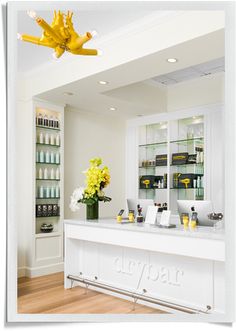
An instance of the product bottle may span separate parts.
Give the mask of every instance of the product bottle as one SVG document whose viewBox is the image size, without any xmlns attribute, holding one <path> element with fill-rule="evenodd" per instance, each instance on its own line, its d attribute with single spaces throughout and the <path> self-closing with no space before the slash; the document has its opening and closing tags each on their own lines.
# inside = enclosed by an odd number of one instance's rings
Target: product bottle
<svg viewBox="0 0 236 331">
<path fill-rule="evenodd" d="M 40 112 L 37 119 L 37 125 L 39 125 L 39 126 L 43 125 L 43 120 L 42 115 Z"/>
<path fill-rule="evenodd" d="M 52 116 L 51 115 L 49 122 L 49 126 L 52 127 L 54 126 L 54 121 Z"/>
<path fill-rule="evenodd" d="M 56 145 L 59 146 L 60 144 L 60 138 L 59 133 L 56 137 Z"/>
<path fill-rule="evenodd" d="M 55 122 L 54 120 L 55 126 L 55 128 L 59 128 L 59 121 L 57 117 L 55 117 Z"/>
<path fill-rule="evenodd" d="M 204 155 L 203 148 L 201 148 L 200 155 L 200 163 L 203 163 L 204 161 Z"/>
<path fill-rule="evenodd" d="M 42 144 L 44 143 L 44 139 L 43 132 L 40 132 L 39 139 L 39 143 Z"/>
<path fill-rule="evenodd" d="M 55 196 L 55 191 L 54 187 L 51 187 L 51 198 L 54 198 Z"/>
<path fill-rule="evenodd" d="M 50 156 L 49 151 L 46 151 L 46 161 L 44 162 L 49 163 L 50 163 Z"/>
<path fill-rule="evenodd" d="M 50 144 L 53 145 L 54 145 L 54 136 L 55 135 L 51 134 L 50 139 Z"/>
<path fill-rule="evenodd" d="M 36 151 L 36 162 L 39 162 L 39 153 L 40 152 Z"/>
<path fill-rule="evenodd" d="M 48 171 L 46 167 L 44 170 L 44 179 L 48 179 Z"/>
<path fill-rule="evenodd" d="M 203 188 L 204 188 L 204 180 L 203 176 L 201 176 L 200 181 L 200 187 Z"/>
<path fill-rule="evenodd" d="M 60 163 L 60 155 L 58 151 L 56 154 L 56 159 L 55 163 L 58 164 Z"/>
<path fill-rule="evenodd" d="M 197 179 L 197 188 L 200 188 L 201 182 L 200 176 L 198 176 Z"/>
<path fill-rule="evenodd" d="M 41 149 L 39 159 L 40 161 L 39 162 L 43 163 L 44 161 L 44 153 Z"/>
<path fill-rule="evenodd" d="M 47 187 L 46 190 L 46 198 L 50 198 L 50 187 Z"/>
<path fill-rule="evenodd" d="M 52 168 L 50 172 L 50 179 L 52 179 L 53 181 L 54 177 L 54 169 Z"/>
<path fill-rule="evenodd" d="M 47 127 L 48 127 L 48 123 L 49 125 L 48 121 L 48 117 L 45 113 L 44 118 L 43 125 Z"/>
<path fill-rule="evenodd" d="M 49 144 L 49 134 L 47 132 L 45 135 L 45 144 Z"/>
<path fill-rule="evenodd" d="M 56 198 L 59 198 L 60 193 L 59 186 L 56 186 L 55 193 Z"/>
<path fill-rule="evenodd" d="M 42 198 L 44 197 L 44 187 L 42 186 L 40 186 L 39 191 L 39 197 Z"/>
<path fill-rule="evenodd" d="M 57 168 L 56 173 L 56 179 L 60 180 L 58 179 L 60 179 L 60 175 L 59 168 Z"/>
<path fill-rule="evenodd" d="M 55 162 L 54 158 L 54 154 L 55 153 L 51 152 L 50 157 L 50 162 L 53 163 Z"/>
<path fill-rule="evenodd" d="M 39 168 L 38 178 L 41 179 L 43 178 L 43 173 L 41 168 Z"/>
<path fill-rule="evenodd" d="M 197 186 L 197 180 L 195 178 L 193 181 L 193 187 L 196 188 Z"/>
</svg>

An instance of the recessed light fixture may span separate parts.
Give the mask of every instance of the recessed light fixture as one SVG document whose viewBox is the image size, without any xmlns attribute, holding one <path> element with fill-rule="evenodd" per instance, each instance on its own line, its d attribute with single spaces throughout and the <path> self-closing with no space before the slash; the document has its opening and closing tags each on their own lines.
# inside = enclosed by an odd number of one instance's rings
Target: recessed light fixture
<svg viewBox="0 0 236 331">
<path fill-rule="evenodd" d="M 114 107 L 110 107 L 109 110 L 111 111 L 115 111 L 117 109 Z"/>
<path fill-rule="evenodd" d="M 145 116 L 142 114 L 138 114 L 135 116 L 140 117 Z"/>
<path fill-rule="evenodd" d="M 169 58 L 168 57 L 167 62 L 172 63 L 176 63 L 178 60 L 175 58 Z"/>
<path fill-rule="evenodd" d="M 104 85 L 106 85 L 110 82 L 106 81 L 100 80 L 102 81 L 98 81 L 99 84 Z"/>
<path fill-rule="evenodd" d="M 71 92 L 64 92 L 63 95 L 67 96 L 71 96 L 75 94 Z"/>
</svg>

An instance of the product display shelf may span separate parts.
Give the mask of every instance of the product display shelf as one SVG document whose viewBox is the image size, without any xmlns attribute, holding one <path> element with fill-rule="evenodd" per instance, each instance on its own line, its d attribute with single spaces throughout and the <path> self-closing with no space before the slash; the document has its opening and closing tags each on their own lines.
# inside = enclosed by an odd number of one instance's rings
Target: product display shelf
<svg viewBox="0 0 236 331">
<path fill-rule="evenodd" d="M 47 126 L 36 125 L 36 128 L 49 130 L 60 131 L 61 131 L 60 128 L 56 128 Z"/>
<path fill-rule="evenodd" d="M 37 181 L 60 181 L 60 179 L 50 179 L 40 178 L 36 178 Z"/>
<path fill-rule="evenodd" d="M 36 216 L 36 219 L 49 218 L 57 218 L 61 216 L 59 215 L 51 215 L 49 216 Z"/>
<path fill-rule="evenodd" d="M 57 200 L 61 198 L 59 197 L 50 197 L 48 198 L 44 197 L 40 198 L 42 197 L 36 197 L 36 200 Z"/>
<path fill-rule="evenodd" d="M 61 232 L 56 231 L 53 231 L 49 232 L 44 232 L 36 233 L 35 236 L 37 238 L 54 237 L 62 235 L 59 233 Z"/>
<path fill-rule="evenodd" d="M 139 146 L 140 148 L 144 147 L 145 148 L 154 147 L 154 148 L 158 146 L 160 146 L 167 145 L 167 141 L 162 141 L 164 142 L 157 142 L 153 143 L 141 144 Z"/>
<path fill-rule="evenodd" d="M 49 165 L 60 165 L 60 163 L 56 163 L 46 162 L 36 162 L 36 164 Z"/>
<path fill-rule="evenodd" d="M 60 145 L 52 144 L 41 143 L 37 142 L 36 144 L 38 147 L 38 145 L 42 146 L 51 147 L 56 147 L 60 148 L 61 146 Z"/>
<path fill-rule="evenodd" d="M 173 144 L 187 145 L 194 144 L 202 144 L 204 140 L 204 138 L 202 137 L 193 137 L 195 138 L 185 139 L 171 140 L 170 143 Z"/>
</svg>

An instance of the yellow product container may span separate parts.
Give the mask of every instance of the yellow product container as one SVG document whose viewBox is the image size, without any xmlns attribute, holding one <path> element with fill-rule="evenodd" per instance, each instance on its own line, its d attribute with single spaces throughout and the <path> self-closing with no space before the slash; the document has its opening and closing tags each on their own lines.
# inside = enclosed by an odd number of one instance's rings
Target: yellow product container
<svg viewBox="0 0 236 331">
<path fill-rule="evenodd" d="M 188 227 L 189 225 L 189 216 L 188 215 L 184 215 L 182 219 L 183 221 L 184 228 Z"/>
<path fill-rule="evenodd" d="M 129 221 L 130 222 L 134 222 L 134 214 L 133 213 L 129 213 L 128 217 Z"/>
<path fill-rule="evenodd" d="M 195 229 L 197 224 L 195 220 L 191 220 L 189 223 L 190 228 L 194 229 L 194 227 Z"/>
<path fill-rule="evenodd" d="M 122 216 L 118 215 L 117 218 L 117 222 L 120 223 L 122 222 Z"/>
</svg>

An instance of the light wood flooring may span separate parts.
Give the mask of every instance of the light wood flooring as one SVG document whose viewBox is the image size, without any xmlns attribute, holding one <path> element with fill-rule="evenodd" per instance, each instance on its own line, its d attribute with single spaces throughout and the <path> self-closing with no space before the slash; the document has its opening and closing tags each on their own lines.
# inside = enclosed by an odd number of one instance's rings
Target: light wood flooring
<svg viewBox="0 0 236 331">
<path fill-rule="evenodd" d="M 133 310 L 133 303 L 125 300 L 91 290 L 87 290 L 85 294 L 85 289 L 79 286 L 65 290 L 63 283 L 63 273 L 56 273 L 50 275 L 33 278 L 22 277 L 18 279 L 18 313 L 37 314 L 117 314 L 155 314 L 166 313 L 163 311 L 137 304 L 136 303 L 135 310 Z"/>
</svg>

